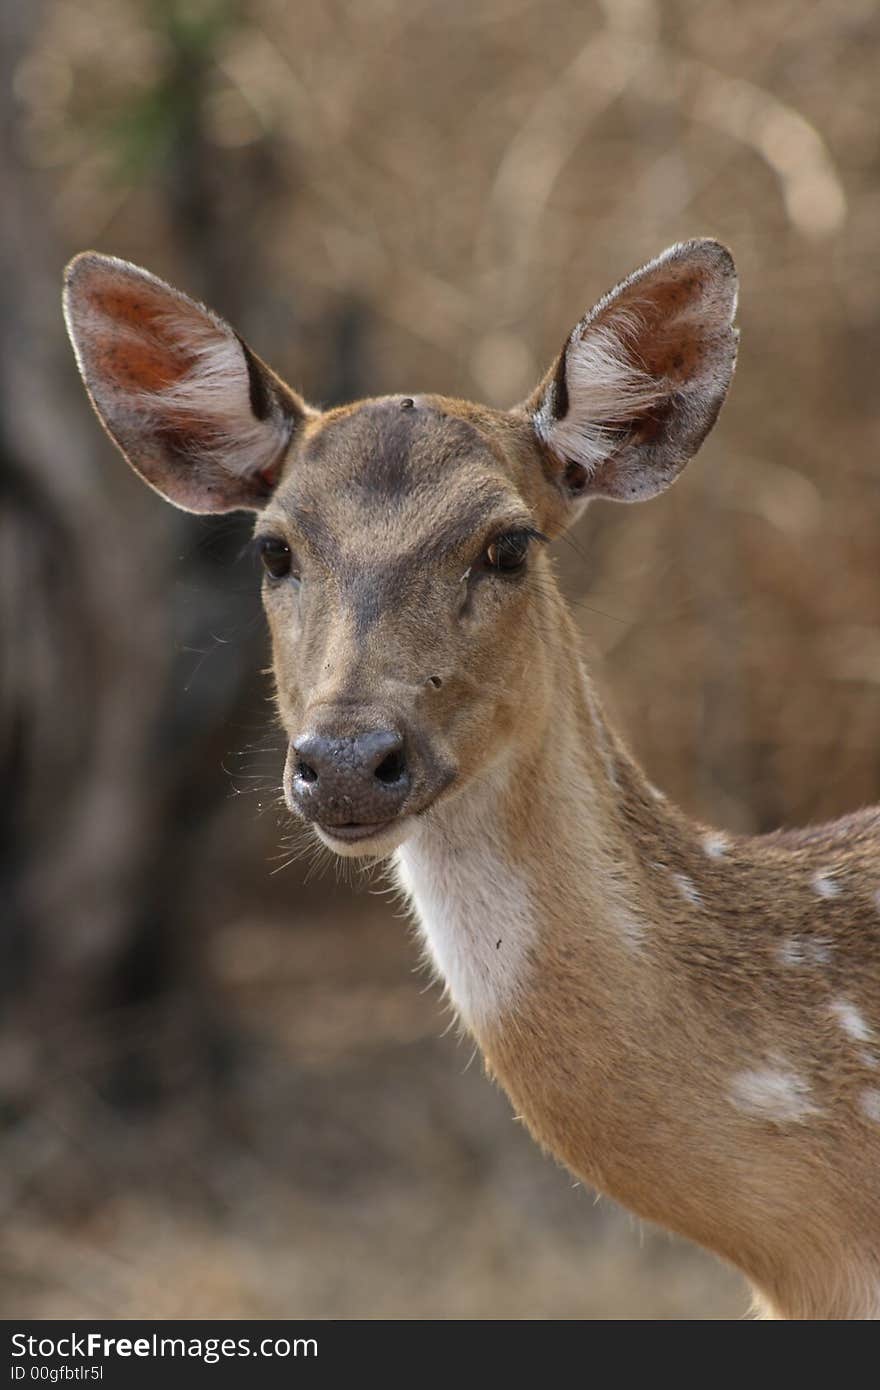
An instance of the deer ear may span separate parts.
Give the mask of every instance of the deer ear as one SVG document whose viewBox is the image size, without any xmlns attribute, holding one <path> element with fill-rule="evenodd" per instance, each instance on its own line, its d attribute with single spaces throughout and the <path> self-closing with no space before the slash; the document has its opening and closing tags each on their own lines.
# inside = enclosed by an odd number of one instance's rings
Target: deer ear
<svg viewBox="0 0 880 1390">
<path fill-rule="evenodd" d="M 526 405 L 560 487 L 572 498 L 603 497 L 634 502 L 656 495 L 674 481 L 714 424 L 733 375 L 738 335 L 732 325 L 737 303 L 737 277 L 731 254 L 716 241 L 696 240 L 673 246 L 613 289 L 577 324 L 555 364 Z"/>
<path fill-rule="evenodd" d="M 137 472 L 173 504 L 194 512 L 216 512 L 262 508 L 276 485 L 290 440 L 311 412 L 219 317 L 142 269 L 114 258 L 86 251 L 66 267 L 63 312 L 80 371 L 93 404 L 108 433 Z"/>
</svg>

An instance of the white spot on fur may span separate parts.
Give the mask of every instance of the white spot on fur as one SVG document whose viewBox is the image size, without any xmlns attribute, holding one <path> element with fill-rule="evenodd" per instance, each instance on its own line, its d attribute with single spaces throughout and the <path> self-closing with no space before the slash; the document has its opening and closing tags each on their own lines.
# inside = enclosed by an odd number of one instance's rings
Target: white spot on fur
<svg viewBox="0 0 880 1390">
<path fill-rule="evenodd" d="M 801 1121 L 818 1112 L 810 1100 L 810 1087 L 806 1079 L 788 1067 L 774 1065 L 769 1067 L 742 1071 L 732 1078 L 730 1090 L 731 1099 L 736 1108 L 757 1118 L 781 1123 Z"/>
<path fill-rule="evenodd" d="M 811 885 L 816 894 L 825 899 L 834 899 L 842 892 L 841 884 L 829 873 L 818 872 L 811 878 Z"/>
<path fill-rule="evenodd" d="M 492 840 L 492 805 L 496 803 L 498 773 L 457 800 L 447 813 L 422 824 L 395 854 L 396 879 L 412 904 L 427 951 L 465 1023 L 476 1030 L 487 1026 L 514 1007 L 537 934 L 536 916 L 525 885 L 499 843 Z"/>
<path fill-rule="evenodd" d="M 636 952 L 642 949 L 648 929 L 647 925 L 643 920 L 626 911 L 620 911 L 613 914 L 612 921 L 625 943 Z"/>
<path fill-rule="evenodd" d="M 666 801 L 666 794 L 649 781 L 647 787 L 650 794 L 656 801 L 661 802 Z"/>
<path fill-rule="evenodd" d="M 777 957 L 783 965 L 794 967 L 815 967 L 828 964 L 831 957 L 831 945 L 827 940 L 819 938 L 805 939 L 791 936 L 780 942 L 776 949 Z"/>
<path fill-rule="evenodd" d="M 728 853 L 730 847 L 730 843 L 727 837 L 718 831 L 705 835 L 702 842 L 704 851 L 710 858 L 716 859 L 721 858 Z"/>
<path fill-rule="evenodd" d="M 788 938 L 779 943 L 776 949 L 778 958 L 783 965 L 791 967 L 800 966 L 805 963 L 803 949 L 803 943 L 796 938 Z"/>
<path fill-rule="evenodd" d="M 862 1091 L 860 1098 L 860 1102 L 861 1108 L 865 1115 L 873 1122 L 880 1124 L 880 1090 L 873 1088 L 867 1088 Z"/>
<path fill-rule="evenodd" d="M 679 892 L 684 899 L 692 904 L 697 905 L 701 903 L 700 893 L 691 879 L 686 875 L 679 873 L 672 873 L 672 878 Z"/>
<path fill-rule="evenodd" d="M 873 1036 L 872 1030 L 854 1005 L 843 999 L 834 999 L 829 1007 L 830 1011 L 835 1017 L 844 1033 L 853 1040 L 859 1042 L 870 1042 Z"/>
</svg>

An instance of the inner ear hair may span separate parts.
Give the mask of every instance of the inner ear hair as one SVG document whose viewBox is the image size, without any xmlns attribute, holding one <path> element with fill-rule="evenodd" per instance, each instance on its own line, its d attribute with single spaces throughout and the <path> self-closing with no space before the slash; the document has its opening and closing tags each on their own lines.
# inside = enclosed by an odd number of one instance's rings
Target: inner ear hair
<svg viewBox="0 0 880 1390">
<path fill-rule="evenodd" d="M 629 427 L 665 398 L 665 383 L 639 365 L 639 336 L 646 328 L 635 307 L 612 312 L 606 324 L 577 324 L 560 356 L 560 368 L 535 418 L 539 428 L 562 456 L 588 471 L 600 465 L 625 437 Z"/>
<path fill-rule="evenodd" d="M 676 477 L 714 423 L 730 382 L 736 355 L 737 334 L 732 325 L 737 299 L 737 278 L 730 253 L 717 242 L 702 240 L 674 246 L 614 288 L 576 325 L 553 367 L 527 405 L 539 438 L 555 462 L 558 483 L 570 497 L 605 496 L 620 500 L 635 500 L 658 493 Z"/>
<path fill-rule="evenodd" d="M 158 319 L 159 336 L 177 344 L 188 366 L 166 385 L 133 396 L 133 407 L 163 420 L 162 429 L 171 430 L 180 441 L 181 450 L 198 468 L 222 468 L 245 480 L 252 479 L 257 490 L 277 480 L 277 472 L 293 431 L 302 416 L 290 393 L 236 332 L 212 317 L 200 320 L 169 311 Z"/>
<path fill-rule="evenodd" d="M 73 259 L 65 275 L 64 310 L 78 365 L 96 410 L 111 437 L 137 472 L 169 501 L 187 510 L 206 512 L 262 508 L 278 479 L 292 436 L 311 412 L 221 317 L 144 270 L 115 258 L 88 252 Z"/>
</svg>

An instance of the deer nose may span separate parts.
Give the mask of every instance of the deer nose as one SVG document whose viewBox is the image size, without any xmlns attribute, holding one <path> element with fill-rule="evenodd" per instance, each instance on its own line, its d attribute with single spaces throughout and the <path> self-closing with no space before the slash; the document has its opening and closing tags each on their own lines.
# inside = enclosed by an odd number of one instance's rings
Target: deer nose
<svg viewBox="0 0 880 1390">
<path fill-rule="evenodd" d="M 305 734 L 293 743 L 291 791 L 297 806 L 306 817 L 328 827 L 386 822 L 397 815 L 410 789 L 411 781 L 406 761 L 403 736 L 396 730 L 372 730 L 342 737 L 318 733 Z"/>
</svg>

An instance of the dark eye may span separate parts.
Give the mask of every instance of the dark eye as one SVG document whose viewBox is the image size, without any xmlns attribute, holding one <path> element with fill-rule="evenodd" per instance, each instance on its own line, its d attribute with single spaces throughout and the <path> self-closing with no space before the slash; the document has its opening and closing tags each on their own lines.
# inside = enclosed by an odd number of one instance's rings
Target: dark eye
<svg viewBox="0 0 880 1390">
<path fill-rule="evenodd" d="M 483 557 L 483 565 L 487 570 L 508 575 L 515 574 L 524 568 L 532 535 L 524 531 L 505 533 L 498 537 L 487 547 Z"/>
<path fill-rule="evenodd" d="M 259 537 L 258 546 L 261 560 L 265 570 L 272 579 L 279 580 L 292 575 L 298 578 L 293 567 L 293 557 L 290 548 L 285 541 L 279 538 L 270 536 Z"/>
</svg>

